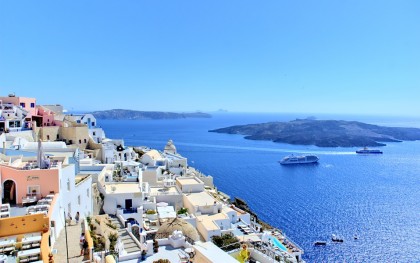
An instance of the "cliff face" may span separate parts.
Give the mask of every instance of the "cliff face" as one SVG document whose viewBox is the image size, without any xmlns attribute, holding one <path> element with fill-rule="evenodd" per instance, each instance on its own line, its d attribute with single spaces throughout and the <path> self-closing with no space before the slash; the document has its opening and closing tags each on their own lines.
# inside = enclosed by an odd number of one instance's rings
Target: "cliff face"
<svg viewBox="0 0 420 263">
<path fill-rule="evenodd" d="M 99 111 L 91 112 L 95 117 L 99 119 L 129 119 L 133 120 L 144 119 L 171 119 L 192 118 L 211 118 L 210 114 L 200 112 L 188 113 L 181 113 L 165 112 L 143 111 L 128 110 L 120 109 L 113 109 L 111 110 Z"/>
<path fill-rule="evenodd" d="M 321 147 L 352 147 L 375 146 L 384 146 L 384 142 L 399 142 L 403 140 L 420 140 L 420 129 L 413 128 L 386 127 L 353 121 L 319 120 L 306 119 L 302 120 L 289 121 L 291 122 L 275 122 L 234 126 L 213 130 L 211 132 L 245 135 L 245 139 L 258 140 L 270 140 L 276 142 L 286 143 L 300 145 L 313 145 Z"/>
</svg>

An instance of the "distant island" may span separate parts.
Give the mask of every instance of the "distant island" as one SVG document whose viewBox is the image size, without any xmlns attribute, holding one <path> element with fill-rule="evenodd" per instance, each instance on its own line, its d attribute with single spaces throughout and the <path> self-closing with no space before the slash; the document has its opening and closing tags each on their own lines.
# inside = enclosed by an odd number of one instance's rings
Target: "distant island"
<svg viewBox="0 0 420 263">
<path fill-rule="evenodd" d="M 314 145 L 320 147 L 353 147 L 376 146 L 385 146 L 384 142 L 395 142 L 420 140 L 420 129 L 414 128 L 386 127 L 354 121 L 320 120 L 315 120 L 311 119 L 299 119 L 288 122 L 273 122 L 257 124 L 241 125 L 212 130 L 210 132 L 245 135 L 245 139 L 256 140 L 270 140 L 275 142 L 292 144 L 297 145 Z"/>
<path fill-rule="evenodd" d="M 153 111 L 141 111 L 121 109 L 111 109 L 113 110 L 108 110 L 91 112 L 96 118 L 101 119 L 118 119 L 116 120 L 122 119 L 129 120 L 152 119 L 172 119 L 193 118 L 209 118 L 213 117 L 209 114 L 200 112 L 186 113 L 163 112 Z"/>
</svg>

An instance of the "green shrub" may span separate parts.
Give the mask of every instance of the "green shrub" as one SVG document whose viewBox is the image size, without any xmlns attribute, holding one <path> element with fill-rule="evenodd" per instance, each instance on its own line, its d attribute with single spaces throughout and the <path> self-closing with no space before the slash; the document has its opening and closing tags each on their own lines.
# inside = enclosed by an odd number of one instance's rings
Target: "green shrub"
<svg viewBox="0 0 420 263">
<path fill-rule="evenodd" d="M 156 211 L 151 209 L 148 209 L 146 212 L 146 214 L 153 215 L 151 214 L 156 214 Z"/>
<path fill-rule="evenodd" d="M 179 209 L 177 212 L 177 214 L 187 214 L 188 213 L 188 209 L 183 207 L 184 208 Z"/>
</svg>

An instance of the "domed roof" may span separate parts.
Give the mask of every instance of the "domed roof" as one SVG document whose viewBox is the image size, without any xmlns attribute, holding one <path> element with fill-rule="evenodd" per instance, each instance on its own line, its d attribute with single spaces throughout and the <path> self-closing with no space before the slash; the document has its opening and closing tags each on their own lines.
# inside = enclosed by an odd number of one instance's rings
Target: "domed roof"
<svg viewBox="0 0 420 263">
<path fill-rule="evenodd" d="M 180 218 L 173 218 L 175 219 L 170 219 L 166 222 L 162 224 L 159 228 L 156 235 L 169 236 L 176 230 L 180 231 L 186 236 L 190 238 L 195 241 L 199 241 L 199 236 L 197 231 L 194 226 L 184 220 Z"/>
<path fill-rule="evenodd" d="M 164 150 L 165 152 L 176 153 L 176 149 L 175 145 L 174 145 L 172 140 L 169 140 L 165 146 Z"/>
</svg>

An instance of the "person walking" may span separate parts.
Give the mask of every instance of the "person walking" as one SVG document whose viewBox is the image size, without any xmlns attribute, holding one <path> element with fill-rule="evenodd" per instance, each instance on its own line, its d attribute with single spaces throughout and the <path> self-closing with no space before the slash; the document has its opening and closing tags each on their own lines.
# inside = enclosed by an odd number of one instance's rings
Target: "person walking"
<svg viewBox="0 0 420 263">
<path fill-rule="evenodd" d="M 76 224 L 78 224 L 80 217 L 80 215 L 78 211 L 75 216 Z"/>
<path fill-rule="evenodd" d="M 67 213 L 68 221 L 68 225 L 71 225 L 72 220 L 72 216 L 71 216 L 70 212 Z"/>
<path fill-rule="evenodd" d="M 83 256 L 85 251 L 84 245 L 86 240 L 85 238 L 85 234 L 83 232 L 80 237 L 79 243 L 81 251 L 80 252 L 80 256 Z"/>
</svg>

